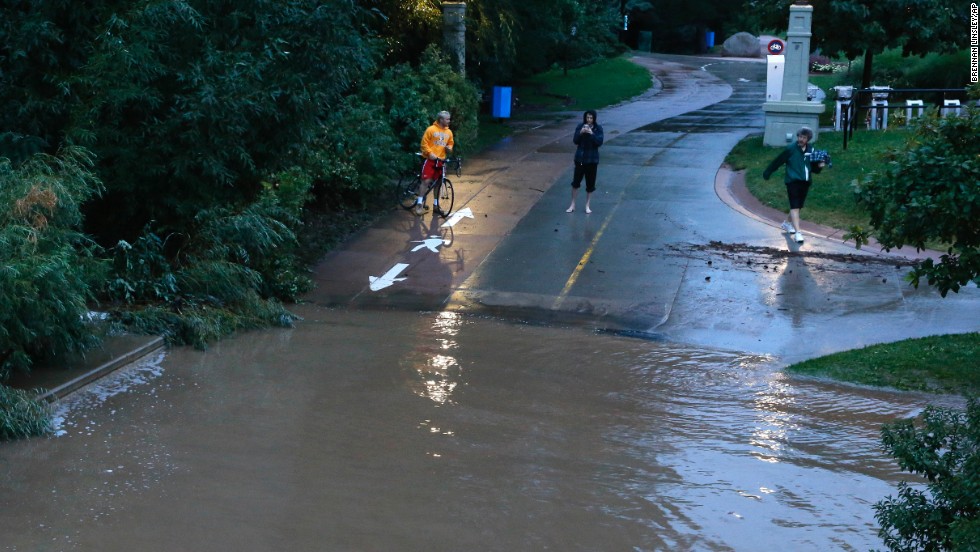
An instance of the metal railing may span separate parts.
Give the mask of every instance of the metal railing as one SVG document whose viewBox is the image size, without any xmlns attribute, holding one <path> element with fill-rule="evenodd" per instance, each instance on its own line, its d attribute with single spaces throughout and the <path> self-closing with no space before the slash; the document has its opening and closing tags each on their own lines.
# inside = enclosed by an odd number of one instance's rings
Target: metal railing
<svg viewBox="0 0 980 552">
<path fill-rule="evenodd" d="M 843 131 L 843 150 L 847 149 L 848 141 L 853 138 L 853 133 L 858 123 L 857 110 L 867 110 L 866 121 L 870 130 L 887 129 L 889 109 L 906 109 L 906 125 L 912 118 L 913 109 L 917 111 L 916 115 L 921 116 L 926 108 L 936 106 L 944 116 L 955 111 L 957 115 L 966 104 L 966 88 L 922 88 L 894 89 L 886 87 L 870 87 L 872 88 L 852 89 L 851 95 L 837 100 L 840 119 L 840 127 Z M 909 100 L 903 103 L 889 104 L 888 99 L 896 95 Z M 908 98 L 911 94 L 932 96 L 927 100 L 920 98 Z M 835 110 L 835 125 L 836 127 L 838 114 Z"/>
</svg>

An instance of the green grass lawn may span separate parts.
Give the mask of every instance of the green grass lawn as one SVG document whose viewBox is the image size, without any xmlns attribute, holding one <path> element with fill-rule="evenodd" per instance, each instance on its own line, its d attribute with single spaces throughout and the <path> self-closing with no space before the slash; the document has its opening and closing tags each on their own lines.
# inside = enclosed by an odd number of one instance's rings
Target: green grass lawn
<svg viewBox="0 0 980 552">
<path fill-rule="evenodd" d="M 847 229 L 854 225 L 868 227 L 868 214 L 855 202 L 854 183 L 862 181 L 881 165 L 880 154 L 890 148 L 902 144 L 909 136 L 907 130 L 890 128 L 884 131 L 856 131 L 846 150 L 843 149 L 843 133 L 822 131 L 813 146 L 830 151 L 834 167 L 824 169 L 820 174 L 814 176 L 813 183 L 805 206 L 801 213 L 803 219 L 838 228 Z M 780 153 L 781 147 L 764 147 L 762 135 L 745 139 L 736 146 L 726 159 L 727 163 L 737 170 L 745 170 L 746 185 L 749 191 L 764 204 L 783 211 L 788 208 L 784 180 L 784 169 L 780 169 L 767 181 L 763 180 L 762 173 L 766 166 Z"/>
<path fill-rule="evenodd" d="M 513 121 L 563 117 L 565 112 L 572 110 L 598 109 L 619 103 L 647 91 L 652 86 L 653 81 L 649 71 L 623 57 L 602 60 L 584 67 L 568 69 L 567 76 L 562 68 L 556 68 L 529 78 L 517 84 L 511 94 L 520 100 L 511 113 Z M 514 131 L 512 127 L 486 114 L 480 116 L 477 142 L 466 149 L 472 153 L 480 151 L 499 141 Z"/>
<path fill-rule="evenodd" d="M 802 362 L 788 367 L 787 372 L 805 375 L 823 377 L 865 385 L 894 388 L 904 390 L 971 395 L 980 395 L 980 367 L 976 360 L 980 355 L 980 333 L 968 333 L 911 339 L 842 352 Z"/>
<path fill-rule="evenodd" d="M 616 57 L 582 67 L 569 69 L 566 75 L 563 69 L 556 68 L 524 80 L 515 87 L 514 93 L 520 100 L 520 106 L 516 110 L 519 116 L 529 116 L 541 111 L 559 111 L 596 109 L 621 102 L 644 92 L 652 86 L 652 78 L 649 71 L 623 57 Z"/>
</svg>

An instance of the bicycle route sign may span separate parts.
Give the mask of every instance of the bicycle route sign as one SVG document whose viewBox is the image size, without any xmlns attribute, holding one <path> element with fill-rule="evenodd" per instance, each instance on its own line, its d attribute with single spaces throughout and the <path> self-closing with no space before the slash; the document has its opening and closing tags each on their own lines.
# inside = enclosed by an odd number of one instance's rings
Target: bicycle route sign
<svg viewBox="0 0 980 552">
<path fill-rule="evenodd" d="M 767 48 L 769 55 L 782 55 L 785 48 L 785 45 L 782 40 L 778 39 L 773 39 L 768 43 Z"/>
</svg>

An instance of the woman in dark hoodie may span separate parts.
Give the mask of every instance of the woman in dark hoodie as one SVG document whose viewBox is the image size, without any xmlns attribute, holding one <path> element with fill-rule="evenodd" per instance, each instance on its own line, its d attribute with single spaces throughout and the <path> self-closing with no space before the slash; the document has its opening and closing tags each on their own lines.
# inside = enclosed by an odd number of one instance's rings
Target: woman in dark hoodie
<svg viewBox="0 0 980 552">
<path fill-rule="evenodd" d="M 583 178 L 585 179 L 587 194 L 585 208 L 585 214 L 591 214 L 590 198 L 596 187 L 597 168 L 599 160 L 599 148 L 603 142 L 603 129 L 597 122 L 597 115 L 595 110 L 588 110 L 583 115 L 583 122 L 577 126 L 573 135 L 573 141 L 577 146 L 574 161 L 574 174 L 572 182 L 571 203 L 566 212 L 574 212 L 576 197 Z"/>
</svg>

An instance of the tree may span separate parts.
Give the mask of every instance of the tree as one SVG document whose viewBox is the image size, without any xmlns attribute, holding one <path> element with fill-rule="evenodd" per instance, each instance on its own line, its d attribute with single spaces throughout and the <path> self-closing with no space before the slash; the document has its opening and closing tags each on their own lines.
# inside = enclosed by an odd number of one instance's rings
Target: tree
<svg viewBox="0 0 980 552">
<path fill-rule="evenodd" d="M 451 111 L 457 152 L 467 155 L 472 151 L 467 147 L 477 142 L 478 91 L 472 83 L 452 69 L 448 59 L 435 44 L 422 53 L 419 64 L 398 63 L 382 69 L 359 83 L 355 90 L 344 98 L 340 112 L 330 116 L 312 156 L 306 165 L 314 180 L 313 191 L 319 203 L 343 201 L 344 196 L 361 196 L 362 200 L 389 197 L 385 191 L 391 184 L 391 180 L 409 169 L 417 169 L 417 158 L 413 154 L 418 151 L 420 138 L 440 110 Z"/>
<path fill-rule="evenodd" d="M 868 210 L 871 224 L 881 245 L 887 249 L 911 245 L 922 251 L 930 241 L 950 244 L 938 264 L 929 259 L 919 263 L 910 274 L 911 283 L 917 287 L 923 277 L 944 296 L 951 290 L 955 292 L 971 281 L 980 285 L 980 147 L 980 108 L 966 108 L 965 115 L 958 117 L 940 117 L 935 113 L 918 121 L 913 137 L 903 147 L 887 152 L 884 157 L 887 162 L 884 171 L 872 175 L 859 188 L 858 200 Z M 857 240 L 859 246 L 867 241 L 868 232 L 855 227 L 848 236 Z"/>
<path fill-rule="evenodd" d="M 384 51 L 387 66 L 402 63 L 414 64 L 418 63 L 424 51 L 431 44 L 440 44 L 442 39 L 442 13 L 437 3 L 426 0 L 363 0 L 363 4 L 380 16 L 368 22 L 381 38 L 384 44 Z M 468 4 L 467 11 L 472 10 L 472 5 Z"/>
<path fill-rule="evenodd" d="M 639 31 L 652 31 L 652 47 L 654 51 L 681 53 L 700 53 L 705 49 L 704 32 L 710 30 L 730 35 L 740 31 L 758 32 L 758 28 L 747 27 L 752 24 L 757 27 L 762 15 L 770 11 L 775 12 L 773 3 L 748 0 L 660 0 L 655 2 L 631 0 L 623 6 L 630 14 L 630 31 L 634 41 Z M 778 23 L 780 27 L 785 27 L 786 10 L 781 12 L 782 21 Z M 780 21 L 772 14 L 771 21 Z"/>
<path fill-rule="evenodd" d="M 8 157 L 15 166 L 37 152 L 55 153 L 64 143 L 66 128 L 70 123 L 71 111 L 77 99 L 68 80 L 87 62 L 97 30 L 99 14 L 109 10 L 113 0 L 85 2 L 84 8 L 70 0 L 51 0 L 43 2 L 5 2 L 0 22 L 0 127 L 5 135 L 0 141 L 0 157 Z"/>
<path fill-rule="evenodd" d="M 100 0 L 82 3 L 54 0 L 47 2 L 20 2 L 6 9 L 0 23 L 0 127 L 11 135 L 0 142 L 30 152 L 29 146 L 51 153 L 67 143 L 82 144 L 96 155 L 96 171 L 106 186 L 106 195 L 86 207 L 88 229 L 112 244 L 121 233 L 131 239 L 151 220 L 176 226 L 191 219 L 200 208 L 249 200 L 258 193 L 262 179 L 290 167 L 304 157 L 318 135 L 326 113 L 339 108 L 343 95 L 377 64 L 379 51 L 364 24 L 372 16 L 353 0 Z"/>
<path fill-rule="evenodd" d="M 965 413 L 927 405 L 918 423 L 910 419 L 886 425 L 882 431 L 882 444 L 903 470 L 925 477 L 925 488 L 902 482 L 898 484 L 898 497 L 888 497 L 874 505 L 876 519 L 881 526 L 878 534 L 892 552 L 933 551 L 976 551 L 980 545 L 980 399 L 970 398 Z"/>
<path fill-rule="evenodd" d="M 72 81 L 80 100 L 68 138 L 87 145 L 100 157 L 99 170 L 108 190 L 105 199 L 89 209 L 89 227 L 102 235 L 128 229 L 131 235 L 151 220 L 174 227 L 191 220 L 200 209 L 254 199 L 263 179 L 300 161 L 317 138 L 325 114 L 339 108 L 342 97 L 361 78 L 376 66 L 377 58 L 371 39 L 363 34 L 361 20 L 368 16 L 350 0 L 188 0 L 167 2 L 131 2 L 100 22 L 102 28 L 87 64 Z"/>
<path fill-rule="evenodd" d="M 36 359 L 85 350 L 96 343 L 92 329 L 86 324 L 87 302 L 92 295 L 86 271 L 86 262 L 93 264 L 94 245 L 81 234 L 81 204 L 100 192 L 101 185 L 92 171 L 93 159 L 91 154 L 79 148 L 67 148 L 57 156 L 36 154 L 15 169 L 7 159 L 0 159 L 0 382 L 13 370 L 29 370 Z"/>
<path fill-rule="evenodd" d="M 467 68 L 468 76 L 485 86 L 504 83 L 539 72 L 573 55 L 572 64 L 580 65 L 615 52 L 618 45 L 616 32 L 619 19 L 619 2 L 611 0 L 594 2 L 583 0 L 478 0 L 467 3 Z"/>
<path fill-rule="evenodd" d="M 900 47 L 905 55 L 924 55 L 931 52 L 946 53 L 953 52 L 967 45 L 969 16 L 966 3 L 947 2 L 943 0 L 811 0 L 814 10 L 811 46 L 830 56 L 842 55 L 851 60 L 863 55 L 864 69 L 862 88 L 870 87 L 873 56 L 889 48 Z M 768 13 L 766 22 L 778 29 L 785 29 L 790 0 L 781 2 L 783 9 Z"/>
</svg>

